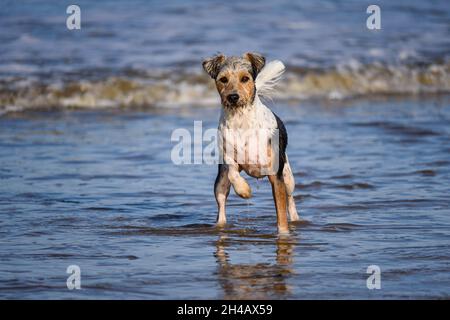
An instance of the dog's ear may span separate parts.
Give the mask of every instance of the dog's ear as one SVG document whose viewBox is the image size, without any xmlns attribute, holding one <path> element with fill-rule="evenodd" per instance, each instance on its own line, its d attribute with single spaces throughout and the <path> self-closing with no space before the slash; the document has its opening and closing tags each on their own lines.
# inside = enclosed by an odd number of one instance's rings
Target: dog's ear
<svg viewBox="0 0 450 320">
<path fill-rule="evenodd" d="M 224 62 L 226 58 L 223 54 L 218 54 L 214 56 L 206 59 L 205 59 L 202 64 L 203 67 L 206 72 L 211 78 L 216 79 L 217 76 L 220 71 L 221 67 Z"/>
<path fill-rule="evenodd" d="M 253 53 L 249 52 L 242 56 L 250 62 L 252 66 L 254 79 L 257 75 L 265 65 L 265 57 L 257 53 Z"/>
</svg>

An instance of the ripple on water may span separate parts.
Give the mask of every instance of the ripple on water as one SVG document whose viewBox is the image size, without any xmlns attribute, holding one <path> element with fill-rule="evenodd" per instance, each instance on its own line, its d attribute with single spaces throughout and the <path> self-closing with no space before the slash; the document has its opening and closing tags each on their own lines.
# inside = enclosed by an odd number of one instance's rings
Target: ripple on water
<svg viewBox="0 0 450 320">
<path fill-rule="evenodd" d="M 330 232 L 348 232 L 362 228 L 362 226 L 356 224 L 348 223 L 331 223 L 327 224 L 320 229 L 321 231 Z"/>
<path fill-rule="evenodd" d="M 314 182 L 304 184 L 300 183 L 296 184 L 296 189 L 303 190 L 317 190 L 326 188 L 337 189 L 353 190 L 362 189 L 375 189 L 375 186 L 369 183 L 365 182 L 357 182 L 344 184 L 340 184 L 321 181 L 312 181 Z"/>
<path fill-rule="evenodd" d="M 383 129 L 387 133 L 398 135 L 403 135 L 413 137 L 421 137 L 438 136 L 441 134 L 433 130 L 411 125 L 402 124 L 394 122 L 384 121 L 374 121 L 372 122 L 362 122 L 352 123 L 351 126 L 362 127 L 371 127 Z"/>
<path fill-rule="evenodd" d="M 427 169 L 423 169 L 425 170 L 419 170 L 414 172 L 417 174 L 419 174 L 425 176 L 434 176 L 436 175 L 436 171 L 435 170 Z"/>
</svg>

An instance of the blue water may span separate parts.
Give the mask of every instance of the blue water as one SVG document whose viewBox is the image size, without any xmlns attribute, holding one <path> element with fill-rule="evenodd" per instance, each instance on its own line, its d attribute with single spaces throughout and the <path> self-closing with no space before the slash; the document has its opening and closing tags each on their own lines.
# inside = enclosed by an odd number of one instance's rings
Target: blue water
<svg viewBox="0 0 450 320">
<path fill-rule="evenodd" d="M 255 2 L 191 1 L 76 1 L 81 8 L 81 30 L 69 31 L 66 27 L 66 4 L 59 1 L 20 1 L 0 0 L 0 265 L 0 299 L 30 299 L 185 299 L 240 298 L 309 299 L 450 298 L 450 72 L 450 8 L 446 1 L 378 1 L 382 16 L 382 30 L 369 32 L 366 27 L 368 1 L 259 1 Z M 247 201 L 230 194 L 227 211 L 229 225 L 219 230 L 214 225 L 217 209 L 212 190 L 217 168 L 210 165 L 174 165 L 170 158 L 172 148 L 171 133 L 179 127 L 193 131 L 194 121 L 203 121 L 203 129 L 216 128 L 220 109 L 213 83 L 200 68 L 202 59 L 219 51 L 229 55 L 252 51 L 262 52 L 268 60 L 282 59 L 288 70 L 270 105 L 285 122 L 289 136 L 288 154 L 296 181 L 295 199 L 303 222 L 291 225 L 290 237 L 279 237 L 276 232 L 276 217 L 269 182 L 249 179 L 254 197 Z M 68 290 L 66 268 L 72 264 L 81 268 L 81 290 Z M 369 290 L 366 284 L 370 264 L 381 268 L 381 290 Z"/>
<path fill-rule="evenodd" d="M 66 27 L 66 4 L 55 1 L 20 1 L 2 0 L 0 8 L 0 40 L 5 49 L 0 51 L 0 70 L 6 73 L 19 74 L 77 71 L 84 69 L 100 70 L 170 68 L 195 68 L 202 58 L 219 51 L 229 54 L 240 54 L 244 51 L 257 51 L 297 66 L 322 68 L 347 63 L 352 59 L 363 63 L 371 61 L 400 62 L 423 62 L 449 58 L 450 38 L 448 23 L 450 16 L 450 7 L 446 1 L 376 1 L 381 8 L 382 30 L 373 33 L 366 28 L 368 2 L 364 1 L 270 1 L 266 0 L 254 2 L 230 1 L 161 1 L 126 0 L 110 1 L 90 1 L 82 0 L 75 2 L 81 9 L 81 30 L 69 31 Z"/>
<path fill-rule="evenodd" d="M 299 106 L 279 105 L 275 109 L 285 122 L 290 136 L 288 152 L 297 183 L 295 195 L 300 214 L 307 222 L 291 226 L 291 235 L 285 239 L 277 236 L 275 211 L 268 181 L 250 179 L 254 197 L 247 201 L 230 194 L 228 209 L 228 225 L 223 231 L 215 228 L 216 205 L 212 190 L 217 167 L 209 165 L 174 165 L 169 157 L 173 146 L 169 137 L 174 128 L 182 127 L 193 131 L 194 120 L 203 119 L 204 128 L 215 128 L 218 115 L 216 108 L 189 109 L 182 112 L 97 111 L 33 112 L 6 115 L 0 118 L 0 215 L 0 298 L 141 298 L 145 299 L 276 298 L 448 298 L 450 285 L 450 206 L 448 182 L 450 178 L 450 125 L 449 98 L 440 101 L 418 100 L 376 100 L 334 105 L 306 104 Z M 81 290 L 70 291 L 66 287 L 66 267 L 77 264 L 81 269 Z M 381 268 L 381 290 L 370 290 L 366 288 L 367 266 L 376 264 Z"/>
</svg>

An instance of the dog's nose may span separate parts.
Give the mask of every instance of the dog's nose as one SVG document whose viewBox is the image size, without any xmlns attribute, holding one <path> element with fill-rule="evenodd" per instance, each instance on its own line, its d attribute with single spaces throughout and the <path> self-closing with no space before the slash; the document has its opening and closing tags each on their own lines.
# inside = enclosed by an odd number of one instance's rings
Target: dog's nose
<svg viewBox="0 0 450 320">
<path fill-rule="evenodd" d="M 227 99 L 229 102 L 234 104 L 235 103 L 239 100 L 239 95 L 237 94 L 231 94 L 227 96 Z"/>
</svg>

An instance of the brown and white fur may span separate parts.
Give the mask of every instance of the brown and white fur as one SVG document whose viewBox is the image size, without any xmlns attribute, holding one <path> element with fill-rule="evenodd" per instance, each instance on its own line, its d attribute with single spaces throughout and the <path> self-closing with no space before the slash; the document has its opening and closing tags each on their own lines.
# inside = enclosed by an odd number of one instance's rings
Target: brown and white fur
<svg viewBox="0 0 450 320">
<path fill-rule="evenodd" d="M 235 132 L 235 139 L 247 139 L 241 135 L 247 129 L 262 129 L 279 133 L 275 136 L 280 140 L 276 144 L 277 150 L 271 150 L 268 146 L 269 162 L 269 168 L 273 165 L 274 171 L 262 170 L 262 165 L 257 163 L 244 163 L 237 161 L 235 152 L 230 157 L 224 150 L 224 143 L 219 145 L 221 155 L 225 154 L 219 167 L 214 189 L 216 200 L 218 205 L 217 226 L 223 226 L 226 222 L 225 206 L 231 185 L 239 196 L 246 199 L 251 197 L 251 189 L 247 182 L 239 173 L 243 170 L 251 177 L 260 178 L 267 176 L 271 184 L 277 215 L 278 233 L 288 233 L 287 210 L 291 221 L 299 220 L 294 200 L 293 193 L 295 185 L 294 179 L 286 153 L 287 139 L 287 134 L 283 123 L 271 110 L 262 103 L 258 95 L 270 91 L 285 68 L 281 61 L 274 61 L 265 66 L 265 57 L 255 53 L 247 53 L 240 57 L 226 57 L 220 54 L 203 61 L 203 68 L 214 80 L 223 105 L 219 125 L 219 135 L 224 136 L 226 132 Z M 254 152 L 255 148 L 247 143 L 239 144 L 247 152 Z M 267 145 L 272 145 L 269 135 Z"/>
</svg>

